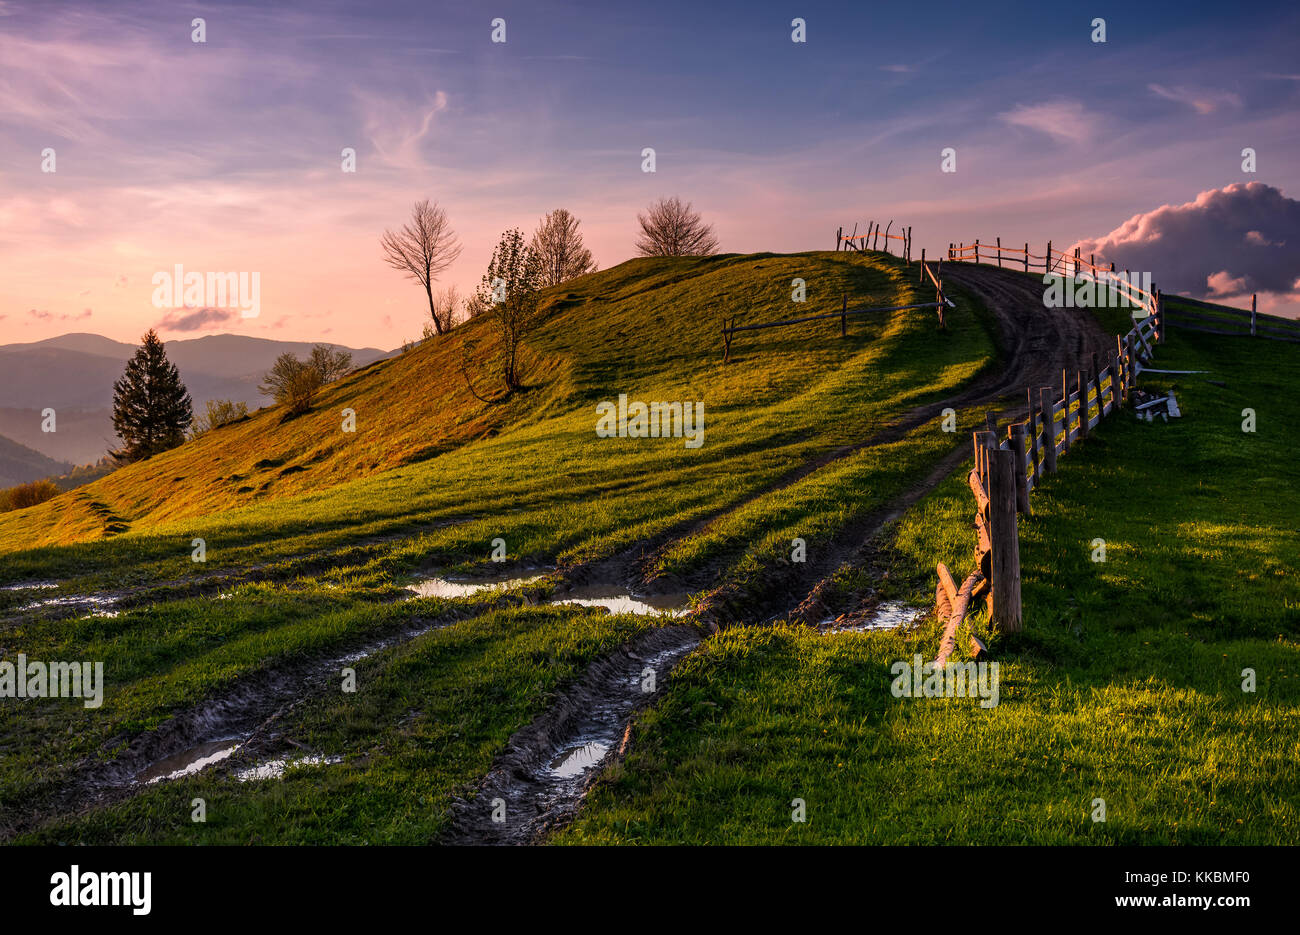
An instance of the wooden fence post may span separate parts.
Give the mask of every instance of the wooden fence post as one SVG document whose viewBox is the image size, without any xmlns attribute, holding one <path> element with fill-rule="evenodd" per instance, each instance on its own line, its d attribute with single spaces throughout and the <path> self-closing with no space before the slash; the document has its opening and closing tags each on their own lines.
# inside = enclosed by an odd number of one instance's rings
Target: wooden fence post
<svg viewBox="0 0 1300 935">
<path fill-rule="evenodd" d="M 1024 246 L 1025 250 L 1024 255 L 1024 270 L 1027 274 L 1029 271 L 1029 253 L 1028 249 L 1029 245 L 1027 241 Z"/>
<path fill-rule="evenodd" d="M 1131 332 L 1124 337 L 1126 352 L 1126 358 L 1128 362 L 1129 372 L 1129 392 L 1131 396 L 1132 389 L 1136 384 L 1138 369 L 1138 360 L 1135 351 L 1135 346 Z"/>
<path fill-rule="evenodd" d="M 724 318 L 722 327 L 722 331 L 724 339 L 724 363 L 729 361 L 729 354 L 732 337 L 732 333 L 728 330 L 728 320 Z"/>
<path fill-rule="evenodd" d="M 1256 336 L 1256 307 L 1257 294 L 1252 294 L 1251 319 L 1250 332 L 1251 336 Z"/>
<path fill-rule="evenodd" d="M 1064 434 L 1061 451 L 1062 455 L 1069 451 L 1070 445 L 1071 410 L 1070 405 L 1070 389 L 1068 371 L 1062 370 L 1062 386 Z"/>
<path fill-rule="evenodd" d="M 1015 483 L 1016 505 L 1017 511 L 1027 515 L 1031 513 L 1027 478 L 1028 468 L 1025 425 L 1021 423 L 1016 423 L 1008 427 L 1008 435 L 1010 446 L 1015 457 Z"/>
<path fill-rule="evenodd" d="M 923 247 L 918 278 L 918 283 L 923 282 L 925 271 L 925 248 Z"/>
<path fill-rule="evenodd" d="M 1052 268 L 1052 243 L 1050 239 L 1047 242 L 1047 246 L 1046 255 L 1044 263 L 1045 274 L 1051 272 Z"/>
<path fill-rule="evenodd" d="M 989 450 L 989 484 L 991 540 L 992 548 L 991 560 L 992 582 L 991 598 L 992 624 L 1003 632 L 1019 632 L 1022 628 L 1022 616 L 1016 504 L 1015 463 L 1015 452 L 999 449 Z"/>
<path fill-rule="evenodd" d="M 979 239 L 977 238 L 974 243 L 974 261 L 977 265 L 979 262 Z"/>
<path fill-rule="evenodd" d="M 1000 236 L 996 238 L 997 250 L 997 264 L 1000 269 L 1002 265 L 1001 260 L 1001 249 Z"/>
<path fill-rule="evenodd" d="M 1128 398 L 1128 376 L 1126 363 L 1124 355 L 1125 351 L 1124 342 L 1122 337 L 1116 336 L 1117 348 L 1115 363 L 1120 382 L 1119 387 L 1118 401 L 1122 402 Z"/>
<path fill-rule="evenodd" d="M 1055 440 L 1056 428 L 1056 412 L 1055 390 L 1051 387 L 1041 387 L 1040 392 L 1040 402 L 1044 432 L 1043 453 L 1045 457 L 1045 472 L 1054 474 L 1057 470 L 1056 444 Z"/>
<path fill-rule="evenodd" d="M 1079 402 L 1079 441 L 1084 440 L 1088 434 L 1089 411 L 1088 392 L 1088 380 L 1086 371 L 1079 370 L 1077 375 Z"/>
<path fill-rule="evenodd" d="M 1042 475 L 1041 444 L 1039 438 L 1041 422 L 1038 407 L 1035 403 L 1033 387 L 1028 387 L 1027 392 L 1027 397 L 1029 418 L 1028 422 L 1030 453 L 1034 483 L 1036 487 Z"/>
<path fill-rule="evenodd" d="M 837 229 L 836 242 L 836 252 L 839 252 L 841 248 L 842 232 L 843 228 L 841 227 Z"/>
</svg>

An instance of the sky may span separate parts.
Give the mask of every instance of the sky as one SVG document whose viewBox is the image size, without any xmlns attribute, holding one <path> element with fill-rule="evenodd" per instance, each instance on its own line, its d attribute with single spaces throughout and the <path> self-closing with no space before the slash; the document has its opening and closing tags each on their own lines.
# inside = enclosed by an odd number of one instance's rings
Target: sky
<svg viewBox="0 0 1300 935">
<path fill-rule="evenodd" d="M 465 249 L 441 282 L 474 289 L 503 230 L 529 232 L 554 207 L 571 210 L 602 269 L 632 257 L 637 213 L 659 196 L 680 196 L 712 222 L 725 252 L 830 250 L 836 229 L 874 221 L 912 226 L 915 253 L 943 251 L 950 241 L 1080 244 L 1150 274 L 1164 290 L 1226 298 L 1260 291 L 1260 309 L 1300 315 L 1300 11 L 1293 4 L 1101 3 L 718 3 L 394 2 L 338 3 L 0 2 L 0 345 L 86 330 L 133 343 L 151 326 L 171 340 L 221 332 L 389 349 L 419 335 L 429 313 L 422 289 L 385 264 L 378 238 L 405 221 L 414 202 L 430 198 L 443 207 Z M 258 273 L 261 309 L 254 319 L 226 307 L 176 308 L 155 302 L 153 276 L 181 264 L 185 271 Z M 956 172 L 941 171 L 943 149 L 956 150 Z M 356 172 L 343 172 L 343 148 L 356 150 Z M 794 18 L 804 19 L 806 42 L 792 42 Z M 1093 42 L 1095 18 L 1105 19 L 1106 42 Z M 505 20 L 505 42 L 492 42 L 495 18 Z M 1242 171 L 1247 146 L 1256 153 L 1256 172 Z M 646 147 L 655 150 L 655 172 L 642 171 Z M 203 18 L 204 42 L 194 42 L 195 17 Z"/>
</svg>

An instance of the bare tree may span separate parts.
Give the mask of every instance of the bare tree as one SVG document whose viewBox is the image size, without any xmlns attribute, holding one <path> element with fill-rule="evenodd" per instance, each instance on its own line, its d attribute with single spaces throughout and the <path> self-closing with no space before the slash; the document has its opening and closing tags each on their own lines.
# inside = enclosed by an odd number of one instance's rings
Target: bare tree
<svg viewBox="0 0 1300 935">
<path fill-rule="evenodd" d="M 426 199 L 414 204 L 410 221 L 398 233 L 387 229 L 380 240 L 388 263 L 393 268 L 406 274 L 424 287 L 429 303 L 430 313 L 439 334 L 444 333 L 435 308 L 432 283 L 458 258 L 462 248 L 452 231 L 445 210 Z"/>
<path fill-rule="evenodd" d="M 578 231 L 579 221 L 566 210 L 561 208 L 548 213 L 542 220 L 531 241 L 530 250 L 540 265 L 542 287 L 554 286 L 592 271 L 596 268 L 590 251 L 584 247 L 582 237 Z"/>
<path fill-rule="evenodd" d="M 460 294 L 456 286 L 450 285 L 440 290 L 434 295 L 432 307 L 432 314 L 436 331 L 440 335 L 452 329 L 457 323 L 462 302 Z"/>
<path fill-rule="evenodd" d="M 642 233 L 635 244 L 641 256 L 701 256 L 715 253 L 719 246 L 711 225 L 705 224 L 700 214 L 674 196 L 670 198 L 662 198 L 651 205 L 646 215 L 637 214 Z"/>
</svg>

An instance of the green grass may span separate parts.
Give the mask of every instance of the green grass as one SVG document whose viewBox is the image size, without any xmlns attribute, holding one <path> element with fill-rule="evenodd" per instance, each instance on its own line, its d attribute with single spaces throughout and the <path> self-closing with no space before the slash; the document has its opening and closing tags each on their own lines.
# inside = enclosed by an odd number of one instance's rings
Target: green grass
<svg viewBox="0 0 1300 935">
<path fill-rule="evenodd" d="M 326 756 L 343 756 L 343 763 L 289 769 L 283 778 L 244 782 L 211 772 L 147 787 L 124 802 L 55 821 L 16 840 L 20 843 L 177 844 L 431 844 L 442 831 L 452 795 L 469 791 L 510 735 L 544 710 L 555 694 L 594 661 L 648 629 L 652 623 L 630 616 L 605 616 L 562 608 L 496 610 L 434 631 L 356 663 L 357 690 L 353 694 L 332 689 L 283 724 L 288 737 Z M 197 797 L 206 801 L 207 821 L 192 821 L 192 802 Z"/>
<path fill-rule="evenodd" d="M 1061 461 L 1062 470 L 1033 493 L 1034 517 L 1021 519 L 1025 633 L 989 640 L 1001 674 L 1000 704 L 986 711 L 972 699 L 896 699 L 889 692 L 891 663 L 937 650 L 938 624 L 931 620 L 914 632 L 819 637 L 800 629 L 742 629 L 715 638 L 681 667 L 661 702 L 638 724 L 631 755 L 613 779 L 596 790 L 562 843 L 966 843 L 1281 844 L 1300 834 L 1300 739 L 1300 588 L 1293 570 L 1300 565 L 1300 467 L 1293 456 L 1289 418 L 1300 380 L 1293 347 L 1270 342 L 1205 338 L 1176 332 L 1157 354 L 1162 368 L 1210 370 L 1222 388 L 1190 375 L 1176 384 L 1184 419 L 1148 425 L 1121 411 Z M 935 561 L 942 560 L 964 576 L 971 563 L 973 501 L 964 484 L 966 466 L 902 519 L 888 554 L 892 583 L 923 605 L 933 598 Z M 794 798 L 807 801 L 808 822 L 790 821 Z M 1258 430 L 1242 433 L 1242 409 L 1256 409 Z M 1241 691 L 1245 668 L 1256 672 L 1257 692 Z M 1090 819 L 1095 797 L 1106 802 L 1106 822 Z M 1096 537 L 1106 540 L 1106 562 L 1091 561 Z"/>
</svg>

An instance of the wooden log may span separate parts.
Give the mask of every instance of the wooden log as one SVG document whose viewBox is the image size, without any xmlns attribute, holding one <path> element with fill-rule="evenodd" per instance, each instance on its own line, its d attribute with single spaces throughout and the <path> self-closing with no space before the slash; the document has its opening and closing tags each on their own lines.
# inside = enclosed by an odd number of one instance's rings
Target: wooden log
<svg viewBox="0 0 1300 935">
<path fill-rule="evenodd" d="M 941 562 L 937 564 L 937 571 L 940 585 L 944 588 L 950 603 L 956 603 L 958 588 L 949 570 L 945 564 Z"/>
<path fill-rule="evenodd" d="M 992 624 L 1004 632 L 1019 632 L 1022 628 L 1022 614 L 1017 515 L 1016 509 L 1015 460 L 1014 453 L 1000 449 L 990 452 L 990 522 L 992 538 Z"/>
<path fill-rule="evenodd" d="M 964 621 L 970 601 L 972 591 L 979 576 L 973 572 L 963 583 L 959 590 L 940 642 L 940 648 L 933 664 L 935 668 L 945 668 L 949 658 L 956 648 L 956 631 Z"/>
<path fill-rule="evenodd" d="M 992 542 L 991 533 L 988 521 L 982 513 L 977 513 L 975 519 L 975 524 L 977 536 L 977 556 L 990 552 L 992 549 Z"/>
<path fill-rule="evenodd" d="M 1008 426 L 1008 435 L 1011 449 L 1015 457 L 1015 483 L 1016 505 L 1018 512 L 1028 515 L 1031 511 L 1030 507 L 1027 475 L 1028 471 L 1028 466 L 1025 442 L 1025 425 L 1018 423 Z"/>
<path fill-rule="evenodd" d="M 1057 451 L 1055 439 L 1056 429 L 1057 409 L 1054 389 L 1050 387 L 1043 387 L 1039 389 L 1040 399 L 1040 410 L 1044 428 L 1043 451 L 1045 472 L 1053 474 L 1057 472 Z"/>
<path fill-rule="evenodd" d="M 936 582 L 935 609 L 937 619 L 946 621 L 951 613 L 951 602 L 942 582 Z"/>
<path fill-rule="evenodd" d="M 1079 439 L 1083 440 L 1088 436 L 1089 413 L 1089 384 L 1086 372 L 1081 370 L 1077 374 L 1079 411 Z"/>
</svg>

